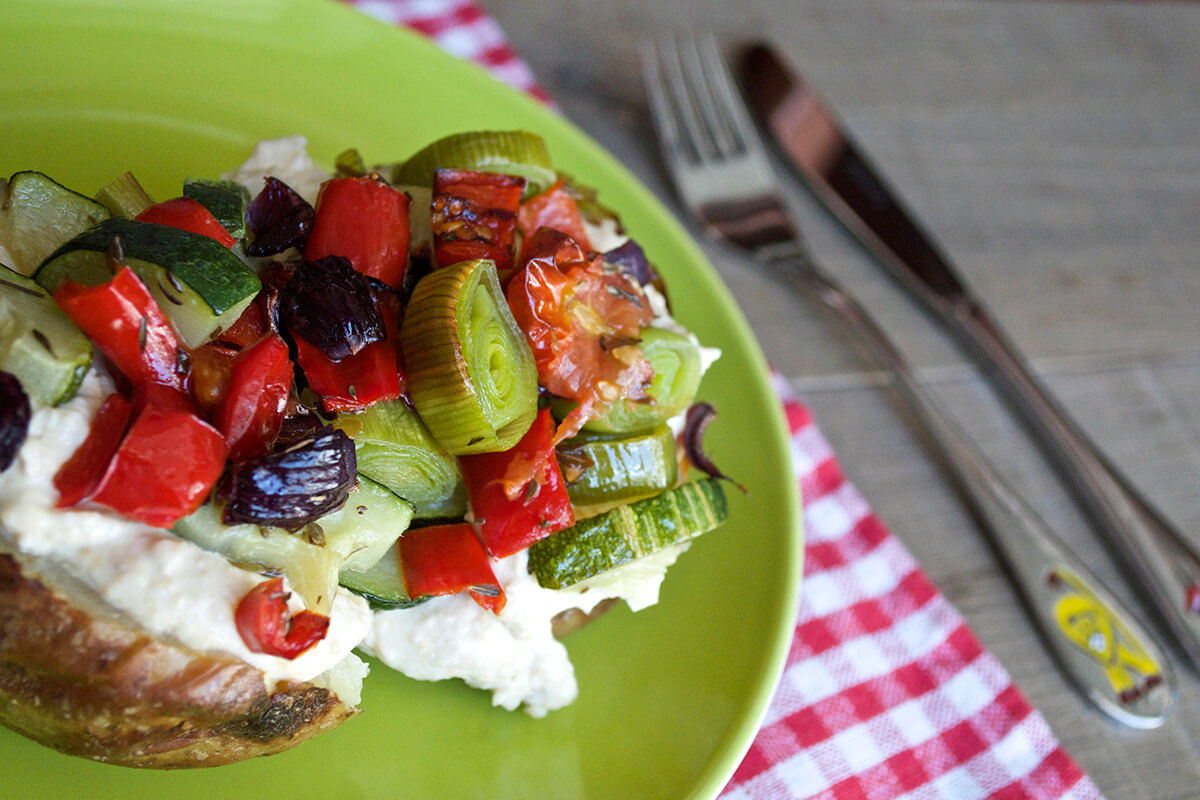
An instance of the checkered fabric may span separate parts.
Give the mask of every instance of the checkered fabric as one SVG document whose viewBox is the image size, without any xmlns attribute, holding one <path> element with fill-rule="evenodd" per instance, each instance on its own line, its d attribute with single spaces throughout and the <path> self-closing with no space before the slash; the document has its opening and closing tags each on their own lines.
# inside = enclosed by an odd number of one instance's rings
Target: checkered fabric
<svg viewBox="0 0 1200 800">
<path fill-rule="evenodd" d="M 724 800 L 893 800 L 900 798 L 928 800 L 1097 800 L 1101 793 L 1057 741 L 1042 717 L 1029 703 L 997 660 L 987 651 L 844 475 L 832 450 L 806 408 L 777 374 L 772 379 L 788 422 L 795 474 L 804 500 L 805 572 L 795 634 L 782 676 L 756 738 L 720 797 Z M 498 79 L 550 102 L 527 66 L 511 48 L 497 24 L 470 0 L 343 0 L 373 17 L 425 33 L 447 51 L 485 66 Z"/>
</svg>

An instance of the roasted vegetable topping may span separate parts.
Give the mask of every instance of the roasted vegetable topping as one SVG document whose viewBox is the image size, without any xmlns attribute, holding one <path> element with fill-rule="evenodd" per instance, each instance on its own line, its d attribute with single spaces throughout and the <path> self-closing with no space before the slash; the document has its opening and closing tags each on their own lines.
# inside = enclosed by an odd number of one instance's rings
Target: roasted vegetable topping
<svg viewBox="0 0 1200 800">
<path fill-rule="evenodd" d="M 329 617 L 305 610 L 292 615 L 287 608 L 288 593 L 284 591 L 281 578 L 273 578 L 259 584 L 242 598 L 235 610 L 235 620 L 240 636 L 251 651 L 290 659 L 294 659 L 314 646 L 325 637 L 330 622 Z"/>
<path fill-rule="evenodd" d="M 305 258 L 313 260 L 332 255 L 345 257 L 358 272 L 376 279 L 393 288 L 398 288 L 402 285 L 407 267 L 410 240 L 409 197 L 374 176 L 333 178 L 323 184 L 318 199 L 312 228 L 305 245 Z"/>
<path fill-rule="evenodd" d="M 356 480 L 356 461 L 353 442 L 342 431 L 326 427 L 316 434 L 285 449 L 233 465 L 220 486 L 220 496 L 227 502 L 222 517 L 227 524 L 250 523 L 280 527 L 294 532 L 343 505 Z"/>
<path fill-rule="evenodd" d="M 136 385 L 153 381 L 182 388 L 183 382 L 179 366 L 179 343 L 174 330 L 139 277 L 129 267 L 121 266 L 111 281 L 92 288 L 67 278 L 54 293 L 54 299 L 62 309 L 125 375 Z"/>
<path fill-rule="evenodd" d="M 537 374 L 532 355 L 506 304 L 492 262 L 483 260 L 465 262 L 433 272 L 417 283 L 400 332 L 410 390 L 418 412 L 440 444 L 453 455 L 507 450 L 525 434 L 537 411 Z"/>
<path fill-rule="evenodd" d="M 745 493 L 744 487 L 723 473 L 715 464 L 703 448 L 703 438 L 706 428 L 718 415 L 711 403 L 695 403 L 688 409 L 683 430 L 680 436 L 688 461 L 711 477 L 728 480 Z"/>
<path fill-rule="evenodd" d="M 274 255 L 293 247 L 302 246 L 312 226 L 315 215 L 313 207 L 286 184 L 272 177 L 268 177 L 264 188 L 249 205 L 247 212 L 247 229 L 250 237 L 245 249 L 248 255 L 259 257 Z"/>
<path fill-rule="evenodd" d="M 660 279 L 659 275 L 647 258 L 642 248 L 633 239 L 629 239 L 619 246 L 603 254 L 605 263 L 614 267 L 620 272 L 644 287 L 653 284 Z"/>
<path fill-rule="evenodd" d="M 501 278 L 507 277 L 513 266 L 518 211 L 525 182 L 521 177 L 465 170 L 438 169 L 434 177 L 431 215 L 435 260 L 438 265 L 447 266 L 469 259 L 492 259 Z"/>
<path fill-rule="evenodd" d="M 280 321 L 292 334 L 319 349 L 332 360 L 339 361 L 361 351 L 366 345 L 384 338 L 386 334 L 383 320 L 374 303 L 365 278 L 353 268 L 349 260 L 340 256 L 327 256 L 314 261 L 301 261 L 279 297 Z"/>
<path fill-rule="evenodd" d="M 15 459 L 17 453 L 27 436 L 31 411 L 29 399 L 15 376 L 10 373 L 0 371 L 0 473 L 9 467 Z"/>
</svg>

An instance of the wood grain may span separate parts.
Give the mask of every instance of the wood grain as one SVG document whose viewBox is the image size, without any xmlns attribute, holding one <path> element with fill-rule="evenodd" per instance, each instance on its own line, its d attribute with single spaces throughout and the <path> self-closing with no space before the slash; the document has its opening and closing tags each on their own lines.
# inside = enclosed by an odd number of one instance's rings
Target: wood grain
<svg viewBox="0 0 1200 800">
<path fill-rule="evenodd" d="M 657 159 L 638 73 L 638 39 L 680 28 L 711 29 L 728 45 L 756 38 L 769 40 L 818 85 L 931 230 L 1076 420 L 1181 529 L 1200 535 L 1200 88 L 1200 9 L 1190 4 L 805 0 L 694 0 L 683 4 L 637 0 L 561 0 L 552 4 L 491 0 L 485 3 L 564 112 L 637 173 L 672 209 L 678 209 Z M 705 246 L 753 325 L 767 355 L 809 402 L 850 477 L 1013 676 L 1107 797 L 1123 800 L 1176 800 L 1200 796 L 1200 672 L 1184 665 L 1179 709 L 1163 728 L 1148 732 L 1122 729 L 1085 705 L 1057 673 L 983 540 L 922 439 L 864 355 L 844 339 L 830 319 L 803 298 L 788 296 L 751 268 Z M 1120 567 L 1099 545 L 1035 445 L 963 355 L 806 196 L 792 198 L 816 253 L 886 325 L 945 403 L 1040 513 L 1120 593 L 1140 603 Z"/>
</svg>

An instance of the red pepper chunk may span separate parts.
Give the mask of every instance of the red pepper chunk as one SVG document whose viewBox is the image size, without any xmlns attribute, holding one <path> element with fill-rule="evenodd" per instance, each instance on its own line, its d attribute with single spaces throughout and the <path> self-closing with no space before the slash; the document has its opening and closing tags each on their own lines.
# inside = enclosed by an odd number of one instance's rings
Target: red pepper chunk
<svg viewBox="0 0 1200 800">
<path fill-rule="evenodd" d="M 132 411 L 130 402 L 120 394 L 115 393 L 108 396 L 100 407 L 84 441 L 60 468 L 53 479 L 60 496 L 56 506 L 62 508 L 76 505 L 91 497 L 102 479 L 126 431 Z"/>
<path fill-rule="evenodd" d="M 227 450 L 221 433 L 197 416 L 197 408 L 190 395 L 169 386 L 150 383 L 136 389 L 132 402 L 110 398 L 103 404 L 86 441 L 64 465 L 54 479 L 60 494 L 59 507 L 75 505 L 86 500 L 108 507 L 128 518 L 165 529 L 192 512 L 207 498 L 224 468 Z"/>
<path fill-rule="evenodd" d="M 133 398 L 134 417 L 91 499 L 129 518 L 157 527 L 168 528 L 181 518 L 195 511 L 208 496 L 220 477 L 226 460 L 227 448 L 221 433 L 195 415 L 191 397 L 164 386 L 152 385 L 146 389 L 153 393 L 172 393 L 172 398 L 148 399 L 140 389 Z"/>
<path fill-rule="evenodd" d="M 367 344 L 361 351 L 336 362 L 317 347 L 297 336 L 293 336 L 297 351 L 297 360 L 311 389 L 321 396 L 326 410 L 333 412 L 354 412 L 363 410 L 378 402 L 396 399 L 404 394 L 406 386 L 398 333 L 399 317 L 399 305 L 394 293 L 380 293 L 376 299 L 387 333 L 386 338 Z"/>
<path fill-rule="evenodd" d="M 519 212 L 519 226 L 527 241 L 542 227 L 554 229 L 571 237 L 585 250 L 591 250 L 591 245 L 576 201 L 565 189 L 563 180 L 560 179 L 546 191 L 532 197 L 521 204 Z"/>
<path fill-rule="evenodd" d="M 272 332 L 238 354 L 233 360 L 229 388 L 214 414 L 213 423 L 222 434 L 229 448 L 229 459 L 238 462 L 264 454 L 270 449 L 281 429 L 291 389 L 293 371 L 287 345 L 279 334 Z"/>
<path fill-rule="evenodd" d="M 293 615 L 289 613 L 287 602 L 289 595 L 283 588 L 282 578 L 272 578 L 257 585 L 240 600 L 234 611 L 235 624 L 243 641 L 251 651 L 293 660 L 325 638 L 330 622 L 329 617 L 305 609 Z"/>
<path fill-rule="evenodd" d="M 63 310 L 134 385 L 155 382 L 183 389 L 183 378 L 179 368 L 179 343 L 175 332 L 143 282 L 128 266 L 120 269 L 110 282 L 91 287 L 67 278 L 54 293 L 54 299 Z"/>
<path fill-rule="evenodd" d="M 473 527 L 468 522 L 409 529 L 400 537 L 399 544 L 402 574 L 408 594 L 413 598 L 456 594 L 466 590 L 482 606 L 498 614 L 503 609 L 506 598 L 495 576 L 483 544 Z"/>
<path fill-rule="evenodd" d="M 438 169 L 434 176 L 431 214 L 435 261 L 440 268 L 470 259 L 491 259 L 503 281 L 513 268 L 518 210 L 526 182 L 523 177 L 466 170 Z"/>
<path fill-rule="evenodd" d="M 555 423 L 548 409 L 541 409 L 529 430 L 517 444 L 508 451 L 461 456 L 459 462 L 464 478 L 472 511 L 487 551 L 495 558 L 502 558 L 524 549 L 541 539 L 575 523 L 575 516 L 561 471 L 554 454 L 552 442 L 555 431 Z"/>
<path fill-rule="evenodd" d="M 184 230 L 211 238 L 228 248 L 232 248 L 237 242 L 204 205 L 192 198 L 186 197 L 179 197 L 150 206 L 136 216 L 136 221 L 164 225 Z"/>
<path fill-rule="evenodd" d="M 304 256 L 309 262 L 333 254 L 349 260 L 357 271 L 377 279 L 393 288 L 402 286 L 408 262 L 408 251 L 411 237 L 409 217 L 410 198 L 377 178 L 367 176 L 361 177 L 334 178 L 324 183 L 318 196 L 313 224 L 305 244 Z"/>
</svg>

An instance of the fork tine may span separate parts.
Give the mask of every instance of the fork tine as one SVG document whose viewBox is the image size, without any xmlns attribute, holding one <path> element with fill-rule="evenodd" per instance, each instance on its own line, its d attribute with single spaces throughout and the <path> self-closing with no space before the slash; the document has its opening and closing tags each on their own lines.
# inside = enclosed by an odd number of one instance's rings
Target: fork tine
<svg viewBox="0 0 1200 800">
<path fill-rule="evenodd" d="M 682 157 L 682 142 L 671 100 L 665 85 L 658 49 L 652 40 L 646 39 L 641 42 L 640 51 L 644 87 L 647 95 L 653 123 L 656 129 L 661 147 L 669 160 L 676 160 Z"/>
<path fill-rule="evenodd" d="M 700 45 L 702 49 L 700 63 L 705 66 L 705 74 L 714 99 L 723 112 L 725 121 L 729 127 L 731 140 L 735 141 L 738 148 L 745 151 L 765 151 L 758 131 L 734 82 L 714 36 L 709 34 Z"/>
<path fill-rule="evenodd" d="M 658 47 L 659 61 L 666 84 L 667 94 L 673 101 L 675 113 L 682 133 L 696 161 L 710 160 L 718 155 L 705 122 L 701 117 L 696 102 L 696 90 L 691 71 L 685 67 L 678 42 L 672 38 L 665 38 Z"/>
<path fill-rule="evenodd" d="M 723 90 L 729 89 L 723 82 L 728 80 L 723 74 L 723 58 L 714 35 L 710 33 L 702 36 L 694 36 L 687 39 L 682 47 L 681 62 L 690 79 L 694 98 L 714 149 L 719 155 L 730 156 L 739 152 L 742 148 L 730 111 L 731 107 L 730 98 Z"/>
</svg>

